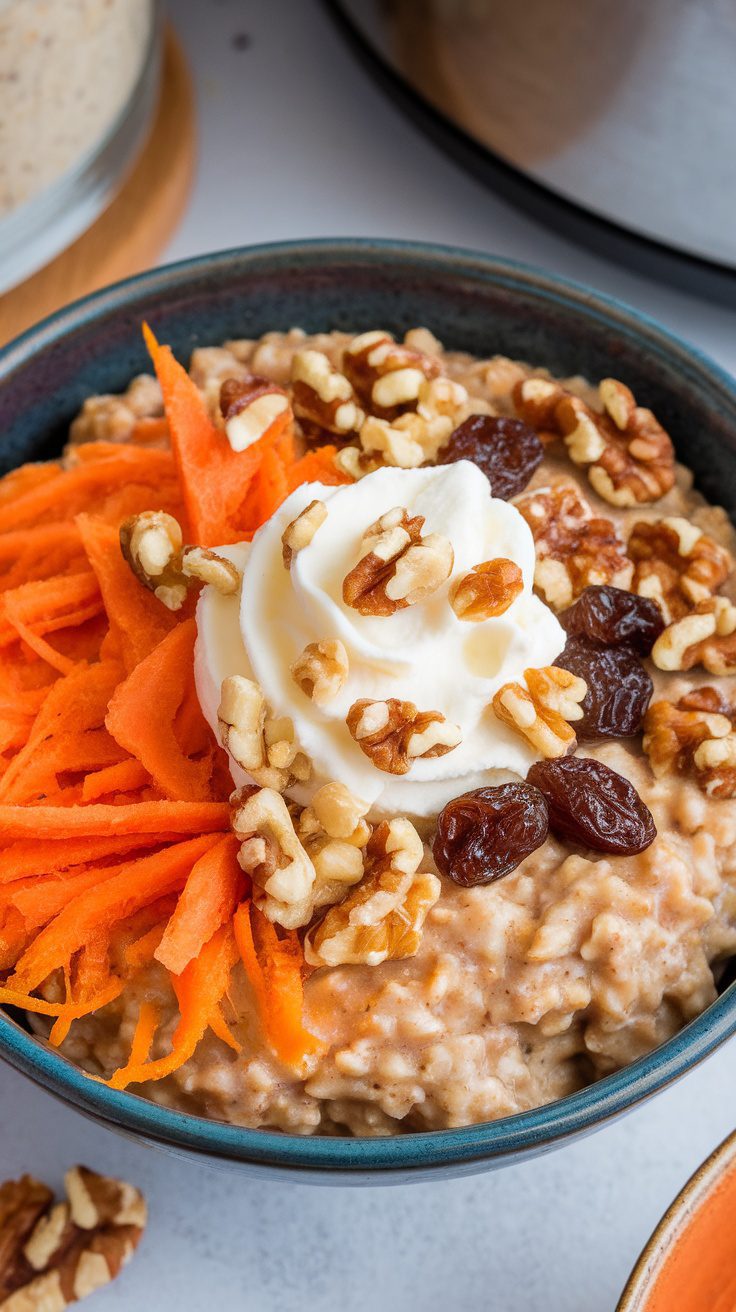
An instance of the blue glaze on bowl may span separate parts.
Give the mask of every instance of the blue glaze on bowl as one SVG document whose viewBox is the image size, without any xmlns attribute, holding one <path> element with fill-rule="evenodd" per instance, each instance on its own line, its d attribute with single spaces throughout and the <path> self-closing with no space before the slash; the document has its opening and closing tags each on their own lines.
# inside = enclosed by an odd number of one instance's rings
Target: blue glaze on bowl
<svg viewBox="0 0 736 1312">
<path fill-rule="evenodd" d="M 298 325 L 308 330 L 388 328 L 398 333 L 418 324 L 429 326 L 447 346 L 484 356 L 500 353 L 546 364 L 556 373 L 620 377 L 661 417 L 704 494 L 736 516 L 736 383 L 711 361 L 643 315 L 618 302 L 530 267 L 447 247 L 374 240 L 327 240 L 264 246 L 198 258 L 133 278 L 72 305 L 17 339 L 0 354 L 0 469 L 58 452 L 70 421 L 87 395 L 124 389 L 131 376 L 149 367 L 139 332 L 142 318 L 183 358 L 196 346 Z M 538 1154 L 597 1128 L 668 1085 L 707 1056 L 736 1030 L 736 985 L 730 985 L 711 1007 L 665 1044 L 632 1065 L 561 1101 L 502 1120 L 453 1130 L 368 1139 L 300 1137 L 227 1125 L 162 1108 L 131 1093 L 116 1092 L 90 1079 L 6 1015 L 0 1014 L 0 1055 L 52 1093 L 110 1127 L 177 1151 L 271 1175 L 329 1182 L 385 1182 L 469 1173 Z"/>
</svg>

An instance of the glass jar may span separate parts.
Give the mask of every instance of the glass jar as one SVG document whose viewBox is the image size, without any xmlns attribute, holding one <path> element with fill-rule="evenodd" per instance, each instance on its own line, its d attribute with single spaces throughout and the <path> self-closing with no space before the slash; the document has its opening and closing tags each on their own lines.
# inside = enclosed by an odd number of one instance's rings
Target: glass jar
<svg viewBox="0 0 736 1312">
<path fill-rule="evenodd" d="M 160 80 L 161 17 L 159 0 L 0 0 L 0 291 L 14 285 L 54 257 L 91 224 L 109 202 L 142 145 L 156 106 Z"/>
</svg>

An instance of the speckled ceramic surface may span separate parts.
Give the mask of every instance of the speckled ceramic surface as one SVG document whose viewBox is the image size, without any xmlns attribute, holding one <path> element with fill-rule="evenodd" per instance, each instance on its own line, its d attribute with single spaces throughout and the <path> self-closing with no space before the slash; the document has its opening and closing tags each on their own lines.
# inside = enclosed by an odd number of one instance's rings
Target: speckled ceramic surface
<svg viewBox="0 0 736 1312">
<path fill-rule="evenodd" d="M 311 331 L 338 328 L 359 331 L 380 325 L 397 332 L 425 323 L 450 347 L 486 356 L 497 352 L 544 363 L 555 372 L 620 377 L 643 395 L 672 434 L 680 457 L 693 468 L 701 491 L 736 515 L 736 383 L 710 361 L 652 321 L 625 306 L 534 269 L 471 252 L 396 242 L 326 241 L 257 247 L 203 257 L 132 279 L 66 309 L 8 346 L 0 356 L 0 466 L 4 471 L 25 460 L 43 458 L 58 452 L 69 422 L 87 395 L 120 389 L 148 364 L 139 331 L 142 318 L 184 358 L 195 346 L 297 325 Z M 454 1130 L 376 1139 L 306 1138 L 240 1128 L 177 1113 L 92 1081 L 6 1016 L 0 1016 L 0 1054 L 56 1095 L 112 1126 L 171 1148 L 247 1165 L 252 1170 L 326 1180 L 385 1181 L 470 1172 L 540 1153 L 600 1126 L 679 1077 L 736 1030 L 736 985 L 731 985 L 708 1010 L 667 1043 L 629 1067 L 560 1102 L 496 1122 Z"/>
</svg>

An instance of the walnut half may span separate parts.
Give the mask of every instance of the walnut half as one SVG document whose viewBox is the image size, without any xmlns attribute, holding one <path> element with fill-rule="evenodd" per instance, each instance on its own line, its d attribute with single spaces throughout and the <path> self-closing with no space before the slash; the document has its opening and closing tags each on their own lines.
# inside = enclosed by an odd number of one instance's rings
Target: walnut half
<svg viewBox="0 0 736 1312">
<path fill-rule="evenodd" d="M 725 597 L 716 596 L 698 604 L 690 613 L 672 623 L 663 631 L 652 648 L 651 657 L 655 665 L 663 671 L 686 671 L 700 664 L 710 673 L 719 676 L 736 675 L 736 606 Z"/>
<path fill-rule="evenodd" d="M 462 739 L 461 730 L 436 711 L 419 711 L 413 702 L 390 698 L 385 701 L 360 700 L 353 703 L 347 717 L 348 729 L 360 748 L 378 769 L 399 776 L 407 773 L 416 759 L 441 756 L 456 748 Z"/>
<path fill-rule="evenodd" d="M 714 688 L 705 686 L 686 693 L 675 705 L 663 699 L 652 703 L 648 709 L 644 721 L 643 747 L 655 776 L 662 777 L 670 773 L 687 773 L 692 775 L 706 794 L 716 798 L 730 798 L 736 795 L 736 733 L 734 729 L 735 710 L 725 703 L 720 693 Z"/>
<path fill-rule="evenodd" d="M 595 515 L 575 483 L 561 481 L 550 486 L 522 494 L 514 503 L 530 527 L 536 548 L 535 585 L 547 603 L 558 610 L 567 607 L 590 585 L 605 584 L 628 590 L 634 569 L 612 521 Z"/>
<path fill-rule="evenodd" d="M 565 755 L 575 749 L 576 735 L 570 724 L 581 718 L 583 713 L 581 704 L 587 692 L 587 686 L 584 680 L 559 667 L 551 666 L 537 669 L 527 669 L 524 675 L 526 687 L 516 682 L 505 683 L 494 695 L 492 705 L 496 716 L 523 736 L 543 758 L 552 759 Z"/>
<path fill-rule="evenodd" d="M 8 1312 L 59 1312 L 112 1281 L 133 1255 L 146 1225 L 146 1204 L 140 1192 L 124 1182 L 97 1174 L 84 1166 L 76 1166 L 65 1175 L 66 1201 L 54 1203 L 52 1191 L 29 1176 L 0 1185 L 0 1306 Z"/>
<path fill-rule="evenodd" d="M 413 826 L 406 819 L 398 818 L 378 825 L 367 846 L 365 875 L 361 882 L 308 933 L 305 940 L 305 958 L 312 966 L 335 966 L 349 964 L 377 965 L 389 959 L 399 959 L 411 956 L 417 952 L 426 915 L 440 895 L 440 882 L 436 875 L 418 870 L 423 856 L 423 845 Z"/>
<path fill-rule="evenodd" d="M 454 551 L 448 539 L 435 533 L 422 537 L 423 516 L 409 517 L 406 508 L 396 507 L 383 515 L 365 530 L 362 543 L 362 554 L 357 564 L 345 577 L 342 590 L 344 602 L 364 615 L 387 616 L 427 598 L 450 577 L 454 561 Z"/>
<path fill-rule="evenodd" d="M 207 548 L 182 545 L 182 531 L 176 519 L 163 511 L 145 511 L 128 519 L 120 526 L 120 543 L 123 556 L 138 580 L 171 611 L 179 610 L 184 603 L 189 587 L 198 583 L 211 585 L 224 595 L 234 595 L 240 584 L 240 572 L 230 561 Z"/>
<path fill-rule="evenodd" d="M 628 554 L 634 562 L 633 591 L 655 601 L 659 606 L 667 623 L 682 618 L 696 605 L 712 596 L 731 573 L 733 561 L 729 553 L 690 521 L 679 517 L 671 517 L 652 522 L 638 522 L 633 526 L 628 542 Z"/>
</svg>

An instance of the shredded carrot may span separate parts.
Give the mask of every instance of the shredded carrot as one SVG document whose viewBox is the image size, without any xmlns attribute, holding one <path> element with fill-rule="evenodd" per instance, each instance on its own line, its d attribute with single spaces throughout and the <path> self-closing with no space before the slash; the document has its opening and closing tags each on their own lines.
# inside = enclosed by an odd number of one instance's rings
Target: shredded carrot
<svg viewBox="0 0 736 1312">
<path fill-rule="evenodd" d="M 99 995 L 109 984 L 112 977 L 109 958 L 109 935 L 103 931 L 95 935 L 79 952 L 72 968 L 66 968 L 64 972 L 68 1004 L 85 1003 Z M 67 1013 L 57 1018 L 49 1033 L 49 1042 L 55 1046 L 59 1046 L 65 1041 L 75 1017 Z"/>
<path fill-rule="evenodd" d="M 233 451 L 224 433 L 211 422 L 204 399 L 191 378 L 146 326 L 144 333 L 164 396 L 165 417 L 138 420 L 130 443 L 96 442 L 75 446 L 62 462 L 27 465 L 0 480 L 0 972 L 0 1002 L 53 1017 L 51 1042 L 62 1044 L 73 1021 L 114 1002 L 131 978 L 155 961 L 168 973 L 181 1010 L 170 1054 L 151 1062 L 150 1052 L 159 1021 L 158 1005 L 146 999 L 141 1007 L 129 1060 L 113 1078 L 114 1088 L 164 1077 L 188 1059 L 208 1029 L 236 1053 L 241 1048 L 223 1013 L 232 967 L 240 955 L 251 984 L 265 1038 L 285 1067 L 302 1074 L 323 1043 L 303 1025 L 302 953 L 296 933 L 282 935 L 250 904 L 225 801 L 231 785 L 226 760 L 201 712 L 194 682 L 192 604 L 173 614 L 137 581 L 119 550 L 121 520 L 145 510 L 167 510 L 182 522 L 187 541 L 210 547 L 250 538 L 296 486 L 311 480 L 333 485 L 351 481 L 334 467 L 335 447 L 323 447 L 296 458 L 291 410 L 284 410 L 260 439 L 242 452 Z M 34 993 L 56 974 L 65 980 L 66 1001 L 52 1004 Z"/>
<path fill-rule="evenodd" d="M 0 1005 L 14 1006 L 23 1010 L 54 1017 L 65 1017 L 73 1020 L 100 1010 L 120 995 L 124 989 L 126 981 L 121 978 L 115 978 L 95 997 L 79 1002 L 51 1003 L 6 985 L 0 985 Z"/>
<path fill-rule="evenodd" d="M 177 625 L 136 667 L 116 690 L 111 699 L 106 719 L 108 730 L 119 744 L 134 756 L 149 773 L 158 787 L 170 798 L 195 802 L 210 798 L 209 780 L 212 764 L 211 754 L 195 761 L 180 749 L 174 731 L 175 716 L 182 702 L 193 665 L 196 624 L 192 619 Z"/>
<path fill-rule="evenodd" d="M 273 925 L 250 903 L 241 903 L 233 917 L 233 926 L 240 957 L 253 990 L 264 1034 L 275 1055 L 289 1068 L 303 1076 L 310 1056 L 323 1050 L 324 1043 L 303 1026 L 303 990 L 301 974 L 303 957 L 298 938 L 293 931 L 280 939 Z"/>
<path fill-rule="evenodd" d="M 233 1034 L 223 1014 L 221 1005 L 216 1006 L 210 1019 L 209 1026 L 212 1031 L 220 1040 L 237 1053 L 242 1052 L 242 1046 Z"/>
<path fill-rule="evenodd" d="M 176 360 L 168 346 L 160 345 L 148 325 L 144 325 L 144 337 L 163 393 L 165 410 L 192 538 L 196 544 L 211 547 L 241 540 L 248 525 L 243 522 L 242 509 L 251 482 L 259 469 L 265 453 L 281 435 L 291 418 L 288 410 L 277 416 L 267 433 L 244 451 L 236 452 L 231 448 L 225 434 L 215 426 L 209 416 L 203 397 L 186 371 Z"/>
<path fill-rule="evenodd" d="M 110 877 L 82 892 L 64 907 L 37 936 L 18 962 L 15 973 L 8 982 L 9 987 L 29 991 L 35 988 L 55 970 L 67 963 L 93 932 L 129 916 L 155 899 L 182 888 L 192 865 L 217 839 L 211 834 L 181 842 L 156 853 L 131 861 Z"/>
<path fill-rule="evenodd" d="M 227 830 L 229 823 L 229 807 L 227 803 L 196 803 L 175 801 L 145 801 L 137 803 L 116 805 L 99 803 L 73 808 L 56 807 L 43 805 L 31 808 L 19 805 L 0 805 L 0 839 L 21 839 L 43 833 L 48 837 L 65 838 L 92 836 L 163 834 L 199 834 Z"/>
<path fill-rule="evenodd" d="M 167 840 L 167 835 L 149 834 L 125 838 L 118 836 L 104 838 L 84 837 L 73 839 L 26 839 L 8 843 L 0 853 L 0 885 L 30 876 L 41 878 L 82 865 L 99 863 L 112 856 L 122 855 L 137 848 L 149 848 Z"/>
<path fill-rule="evenodd" d="M 35 633 L 43 634 L 77 624 L 99 613 L 103 607 L 96 576 L 89 570 L 78 573 L 25 583 L 3 593 L 0 599 L 0 646 L 16 641 L 18 636 L 15 624 L 18 620 L 32 628 Z"/>
<path fill-rule="evenodd" d="M 177 905 L 155 954 L 157 959 L 173 974 L 180 974 L 222 924 L 230 920 L 244 889 L 245 878 L 237 863 L 238 840 L 232 835 L 226 835 L 203 855 L 192 868 L 178 901 Z"/>
<path fill-rule="evenodd" d="M 150 783 L 150 777 L 139 761 L 131 758 L 87 774 L 82 785 L 82 802 L 88 803 L 113 794 L 137 791 Z"/>
<path fill-rule="evenodd" d="M 118 534 L 113 528 L 94 516 L 79 514 L 76 521 L 91 565 L 99 585 L 110 624 L 118 639 L 126 668 L 130 673 L 177 624 L 177 616 L 168 610 L 138 582 L 122 556 Z"/>
<path fill-rule="evenodd" d="M 293 491 L 303 483 L 320 482 L 326 485 L 334 486 L 352 483 L 350 476 L 337 469 L 334 463 L 334 457 L 337 453 L 337 448 L 331 445 L 327 445 L 308 452 L 292 465 L 289 471 L 289 491 Z"/>
<path fill-rule="evenodd" d="M 174 976 L 173 983 L 180 1009 L 180 1019 L 172 1037 L 172 1051 L 166 1056 L 153 1061 L 146 1061 L 128 1065 L 117 1071 L 109 1081 L 111 1087 L 121 1089 L 132 1083 L 139 1083 L 163 1078 L 176 1070 L 190 1058 L 213 1020 L 216 1025 L 220 1003 L 227 989 L 230 975 L 238 955 L 230 924 L 222 926 L 180 976 Z"/>
</svg>

